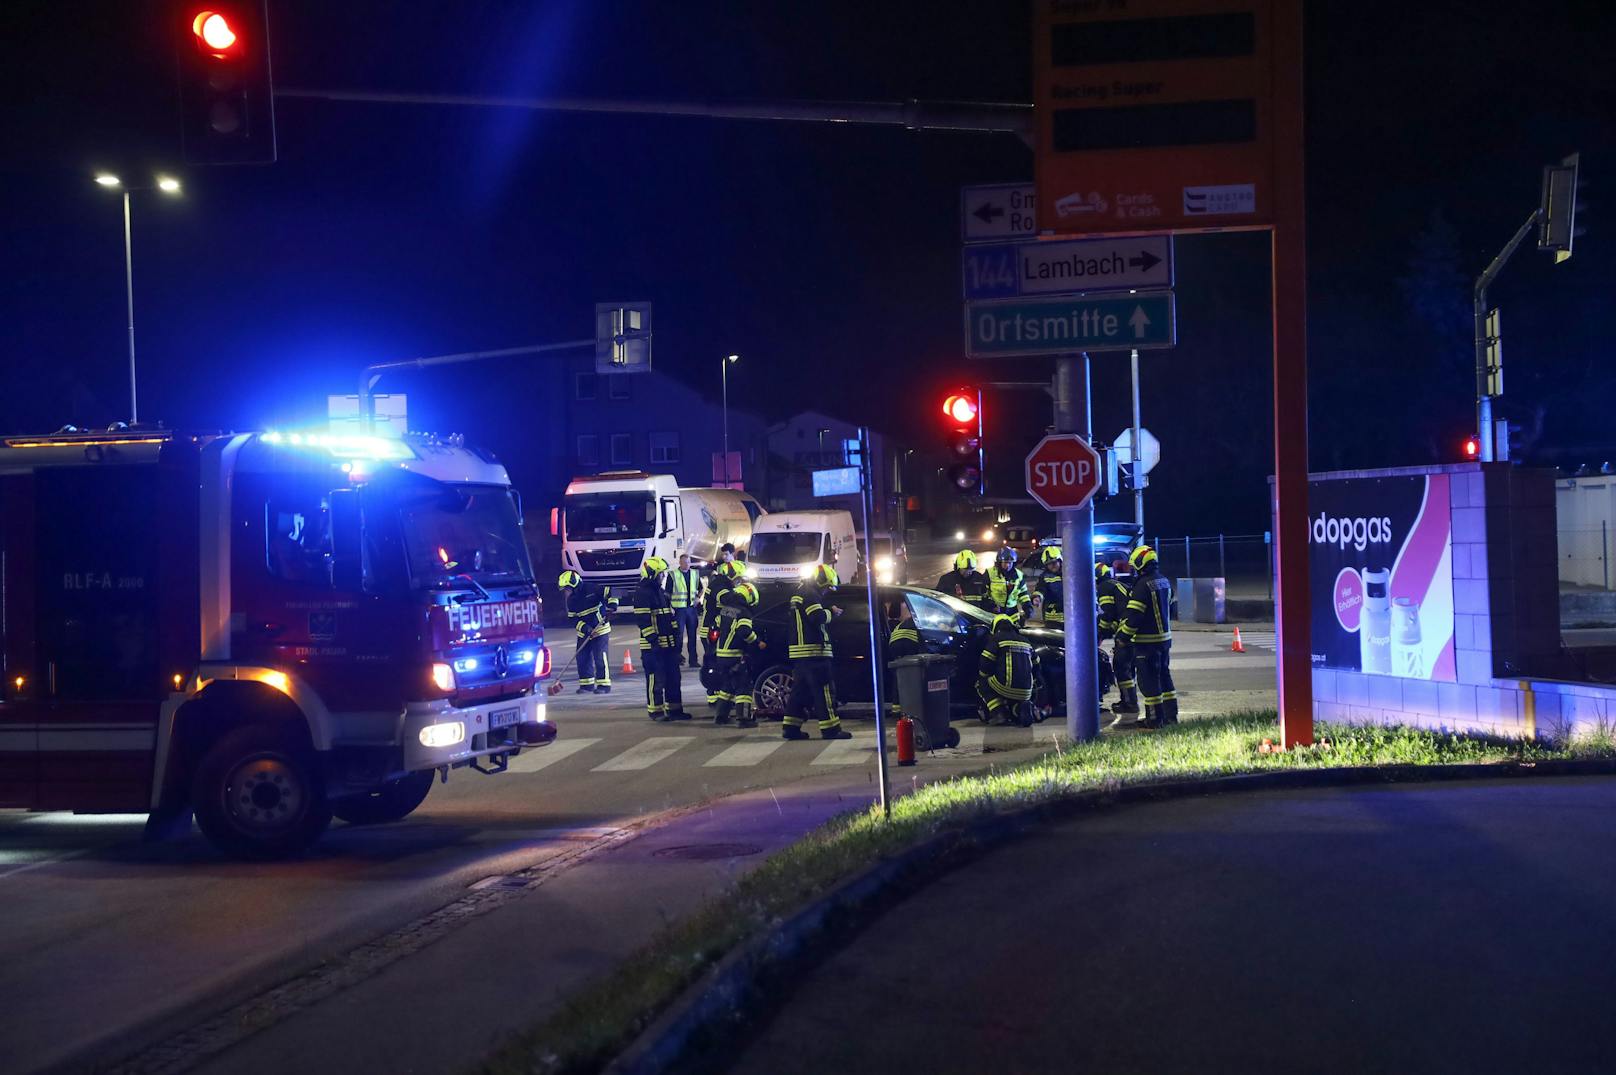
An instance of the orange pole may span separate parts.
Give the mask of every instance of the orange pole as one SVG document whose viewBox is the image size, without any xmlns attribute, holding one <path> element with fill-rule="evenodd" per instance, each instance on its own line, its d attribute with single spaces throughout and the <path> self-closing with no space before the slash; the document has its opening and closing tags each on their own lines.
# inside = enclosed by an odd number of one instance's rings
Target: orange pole
<svg viewBox="0 0 1616 1075">
<path fill-rule="evenodd" d="M 1273 61 L 1274 228 L 1271 232 L 1274 388 L 1276 616 L 1278 697 L 1283 747 L 1287 748 L 1313 743 L 1308 544 L 1308 432 L 1307 423 L 1305 207 L 1301 0 L 1280 0 L 1272 5 Z"/>
</svg>

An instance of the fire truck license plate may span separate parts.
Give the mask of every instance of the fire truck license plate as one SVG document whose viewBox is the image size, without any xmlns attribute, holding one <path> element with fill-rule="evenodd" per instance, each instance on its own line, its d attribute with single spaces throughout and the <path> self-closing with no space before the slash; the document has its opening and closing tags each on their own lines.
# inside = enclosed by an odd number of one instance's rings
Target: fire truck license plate
<svg viewBox="0 0 1616 1075">
<path fill-rule="evenodd" d="M 520 723 L 522 711 L 520 707 L 492 711 L 489 716 L 489 727 L 492 729 L 504 727 Z"/>
</svg>

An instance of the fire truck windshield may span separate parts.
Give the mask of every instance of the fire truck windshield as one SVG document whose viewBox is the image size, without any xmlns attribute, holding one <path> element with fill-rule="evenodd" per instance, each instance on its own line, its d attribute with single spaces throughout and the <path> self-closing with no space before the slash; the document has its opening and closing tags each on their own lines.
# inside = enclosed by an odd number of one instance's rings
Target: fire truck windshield
<svg viewBox="0 0 1616 1075">
<path fill-rule="evenodd" d="M 453 588 L 465 576 L 480 584 L 531 579 L 532 572 L 514 499 L 507 488 L 482 485 L 446 485 L 433 492 L 407 496 L 398 504 L 405 555 L 412 586 L 419 589 Z"/>
<path fill-rule="evenodd" d="M 651 491 L 628 491 L 568 494 L 564 500 L 566 534 L 570 540 L 580 541 L 626 538 L 650 538 L 656 533 L 656 501 Z"/>
</svg>

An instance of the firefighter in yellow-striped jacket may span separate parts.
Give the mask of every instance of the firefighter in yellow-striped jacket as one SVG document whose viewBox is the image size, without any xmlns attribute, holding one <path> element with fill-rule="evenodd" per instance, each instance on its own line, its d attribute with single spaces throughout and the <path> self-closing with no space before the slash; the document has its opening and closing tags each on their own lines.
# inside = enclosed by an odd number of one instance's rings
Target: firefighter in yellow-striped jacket
<svg viewBox="0 0 1616 1075">
<path fill-rule="evenodd" d="M 708 705 L 716 707 L 721 679 L 717 671 L 716 650 L 724 624 L 722 618 L 726 597 L 735 583 L 744 576 L 744 566 L 734 560 L 727 560 L 718 564 L 712 571 L 707 584 L 702 591 L 698 626 L 703 645 L 700 680 L 705 689 Z"/>
<path fill-rule="evenodd" d="M 665 722 L 688 720 L 691 716 L 683 709 L 677 647 L 678 630 L 671 603 L 664 588 L 663 577 L 669 566 L 662 557 L 652 556 L 644 561 L 640 581 L 634 592 L 634 608 L 640 632 L 640 648 L 646 683 L 647 711 L 653 721 Z"/>
<path fill-rule="evenodd" d="M 782 725 L 782 737 L 790 741 L 811 738 L 802 726 L 809 717 L 817 717 L 821 737 L 825 739 L 850 739 L 852 735 L 843 728 L 835 708 L 832 675 L 833 650 L 828 627 L 840 609 L 829 603 L 825 591 L 840 584 L 835 568 L 821 564 L 812 575 L 801 582 L 790 599 L 788 653 L 792 684 Z"/>
<path fill-rule="evenodd" d="M 979 657 L 976 690 L 985 708 L 989 722 L 1005 717 L 1025 726 L 1032 724 L 1034 719 L 1033 707 L 1035 658 L 1031 645 L 1023 639 L 1013 618 L 1000 613 L 994 617 L 989 634 L 983 639 Z"/>
<path fill-rule="evenodd" d="M 1171 628 L 1170 624 L 1171 604 L 1170 584 L 1160 571 L 1156 551 L 1148 545 L 1140 545 L 1129 555 L 1129 563 L 1136 574 L 1116 638 L 1132 646 L 1139 691 L 1145 711 L 1142 723 L 1148 727 L 1163 727 L 1178 722 L 1178 705 L 1170 668 Z"/>
<path fill-rule="evenodd" d="M 1100 640 L 1113 639 L 1112 668 L 1119 690 L 1119 699 L 1111 708 L 1113 713 L 1120 715 L 1135 715 L 1140 713 L 1133 646 L 1122 637 L 1121 632 L 1131 595 L 1128 587 L 1117 579 L 1107 564 L 1102 561 L 1095 564 L 1095 583 L 1099 609 L 1098 632 Z"/>
<path fill-rule="evenodd" d="M 751 616 L 759 601 L 759 592 L 754 584 L 743 581 L 735 584 L 725 595 L 725 606 L 731 613 L 718 621 L 721 637 L 715 649 L 715 668 L 717 679 L 715 725 L 727 725 L 733 723 L 742 728 L 754 728 L 758 725 L 753 710 L 754 700 L 752 690 L 754 675 L 748 661 L 749 655 L 767 646 L 755 630 Z"/>
<path fill-rule="evenodd" d="M 609 617 L 618 610 L 619 601 L 610 586 L 586 583 L 577 571 L 567 570 L 561 573 L 558 582 L 569 618 L 574 621 L 576 638 L 575 661 L 579 682 L 578 693 L 611 693 L 609 653 L 611 625 Z"/>
</svg>

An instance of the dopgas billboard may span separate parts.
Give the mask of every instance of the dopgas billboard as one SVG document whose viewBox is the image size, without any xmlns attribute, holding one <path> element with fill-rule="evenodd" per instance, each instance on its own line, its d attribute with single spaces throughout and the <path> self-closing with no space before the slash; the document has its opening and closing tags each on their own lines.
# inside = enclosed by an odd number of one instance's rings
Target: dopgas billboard
<svg viewBox="0 0 1616 1075">
<path fill-rule="evenodd" d="M 1312 659 L 1314 666 L 1417 679 L 1448 681 L 1456 680 L 1449 485 L 1447 474 L 1312 481 L 1309 488 L 1309 558 L 1312 605 Z"/>
</svg>

